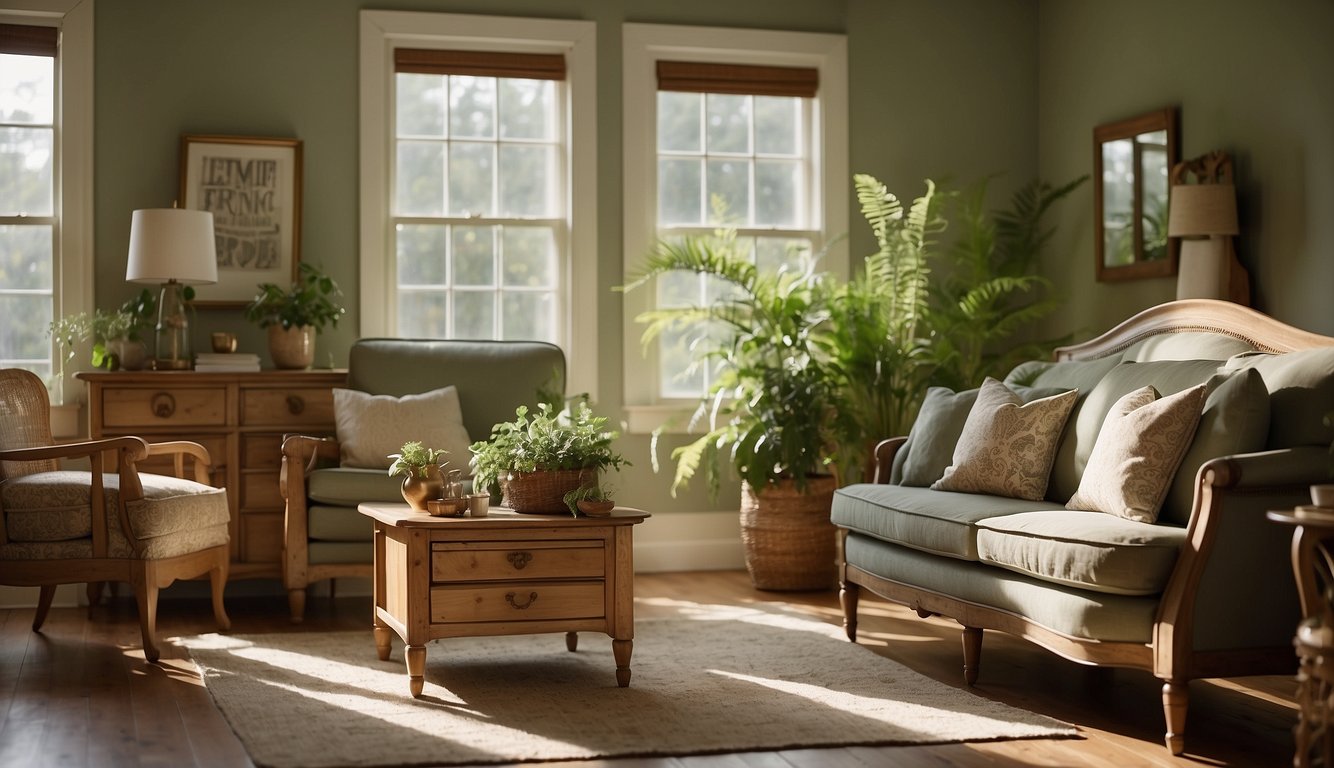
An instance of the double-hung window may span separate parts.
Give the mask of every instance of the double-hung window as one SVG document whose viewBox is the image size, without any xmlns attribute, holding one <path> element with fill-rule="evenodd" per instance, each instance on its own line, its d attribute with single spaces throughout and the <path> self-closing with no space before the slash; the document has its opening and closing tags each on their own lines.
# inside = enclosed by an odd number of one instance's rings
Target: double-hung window
<svg viewBox="0 0 1334 768">
<path fill-rule="evenodd" d="M 568 355 L 571 391 L 591 391 L 593 380 L 579 371 L 595 371 L 596 259 L 592 185 L 596 167 L 592 142 L 593 35 L 590 23 L 432 14 L 362 12 L 363 96 L 363 127 L 372 119 L 376 130 L 363 131 L 363 335 L 467 339 L 544 340 L 560 345 Z"/>
<path fill-rule="evenodd" d="M 846 272 L 846 253 L 826 248 L 847 223 L 846 96 L 845 45 L 842 36 L 627 24 L 624 35 L 625 61 L 626 271 L 632 277 L 654 241 L 709 233 L 721 227 L 736 231 L 737 243 L 761 269 L 801 268 L 815 254 L 825 252 L 824 270 Z M 664 334 L 644 354 L 634 316 L 651 307 L 706 305 L 719 299 L 724 288 L 701 276 L 683 273 L 658 279 L 652 289 L 626 294 L 626 399 L 632 432 L 659 426 L 663 418 L 708 390 L 714 370 L 691 365 L 692 355 L 685 338 Z"/>
<path fill-rule="evenodd" d="M 0 8 L 0 318 L 0 367 L 22 367 L 41 375 L 57 394 L 62 382 L 56 382 L 53 345 L 46 331 L 55 317 L 86 310 L 92 305 L 87 223 L 91 212 L 91 71 L 92 9 L 54 0 L 12 12 Z"/>
</svg>

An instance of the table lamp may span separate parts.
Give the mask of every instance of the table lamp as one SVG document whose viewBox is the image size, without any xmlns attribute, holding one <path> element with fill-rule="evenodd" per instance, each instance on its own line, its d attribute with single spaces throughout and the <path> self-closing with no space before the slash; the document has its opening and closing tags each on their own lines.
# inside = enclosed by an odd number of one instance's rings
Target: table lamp
<svg viewBox="0 0 1334 768">
<path fill-rule="evenodd" d="M 1203 298 L 1222 299 L 1245 305 L 1249 304 L 1249 278 L 1244 268 L 1237 259 L 1233 247 L 1233 236 L 1239 234 L 1235 187 L 1232 181 L 1232 160 L 1225 153 L 1215 152 L 1177 165 L 1172 168 L 1167 236 L 1181 238 L 1176 299 Z M 1191 173 L 1197 176 L 1197 184 L 1186 183 Z"/>
<path fill-rule="evenodd" d="M 154 369 L 159 370 L 189 370 L 192 364 L 189 325 L 185 306 L 184 285 L 217 283 L 216 246 L 214 236 L 213 213 L 204 211 L 173 208 L 134 210 L 132 217 L 126 280 L 135 283 L 161 284 L 155 339 Z"/>
</svg>

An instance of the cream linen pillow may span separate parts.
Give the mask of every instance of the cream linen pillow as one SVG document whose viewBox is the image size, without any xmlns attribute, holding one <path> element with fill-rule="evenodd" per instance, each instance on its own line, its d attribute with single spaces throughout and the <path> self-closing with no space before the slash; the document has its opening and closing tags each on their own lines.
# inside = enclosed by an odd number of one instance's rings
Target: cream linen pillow
<svg viewBox="0 0 1334 768">
<path fill-rule="evenodd" d="M 465 477 L 471 475 L 469 446 L 471 442 L 463 421 L 456 387 L 451 386 L 424 393 L 398 398 L 386 395 L 373 395 L 355 390 L 333 388 L 336 432 L 340 445 L 342 466 L 387 469 L 392 461 L 387 455 L 399 452 L 405 441 L 420 441 L 425 447 L 446 450 L 449 469 L 461 469 Z"/>
<path fill-rule="evenodd" d="M 1153 386 L 1146 386 L 1124 395 L 1112 406 L 1099 432 L 1077 491 L 1066 505 L 1068 509 L 1103 512 L 1134 521 L 1154 524 L 1177 469 L 1191 443 L 1200 420 L 1207 386 L 1202 384 L 1160 399 Z"/>
<path fill-rule="evenodd" d="M 1076 389 L 1023 404 L 1020 396 L 995 379 L 987 378 L 980 389 L 954 450 L 952 463 L 941 478 L 931 485 L 932 489 L 997 495 L 1037 501 L 1043 499 L 1060 435 L 1078 395 Z"/>
</svg>

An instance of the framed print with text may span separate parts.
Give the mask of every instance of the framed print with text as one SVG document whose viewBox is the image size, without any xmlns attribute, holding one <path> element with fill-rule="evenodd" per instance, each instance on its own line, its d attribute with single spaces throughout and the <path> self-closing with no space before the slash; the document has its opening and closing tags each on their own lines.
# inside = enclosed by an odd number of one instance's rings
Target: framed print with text
<svg viewBox="0 0 1334 768">
<path fill-rule="evenodd" d="M 258 283 L 273 283 L 285 287 L 297 278 L 300 255 L 302 143 L 299 139 L 185 135 L 180 140 L 180 205 L 185 208 L 213 212 L 218 272 L 217 284 L 196 286 L 195 303 L 200 306 L 239 307 L 253 299 Z"/>
</svg>

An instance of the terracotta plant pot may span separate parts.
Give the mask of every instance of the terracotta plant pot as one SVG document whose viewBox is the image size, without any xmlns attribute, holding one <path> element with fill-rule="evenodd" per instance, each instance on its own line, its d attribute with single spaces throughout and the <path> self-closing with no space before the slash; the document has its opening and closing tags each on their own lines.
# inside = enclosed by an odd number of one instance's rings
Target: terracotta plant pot
<svg viewBox="0 0 1334 768">
<path fill-rule="evenodd" d="M 590 517 L 608 517 L 615 505 L 614 500 L 603 500 L 599 501 L 591 500 L 578 500 L 577 507 L 581 514 Z"/>
<path fill-rule="evenodd" d="M 270 354 L 275 367 L 282 369 L 305 369 L 311 367 L 314 360 L 316 332 L 314 326 L 303 326 L 284 329 L 279 325 L 273 325 L 268 328 L 268 337 Z"/>
</svg>

